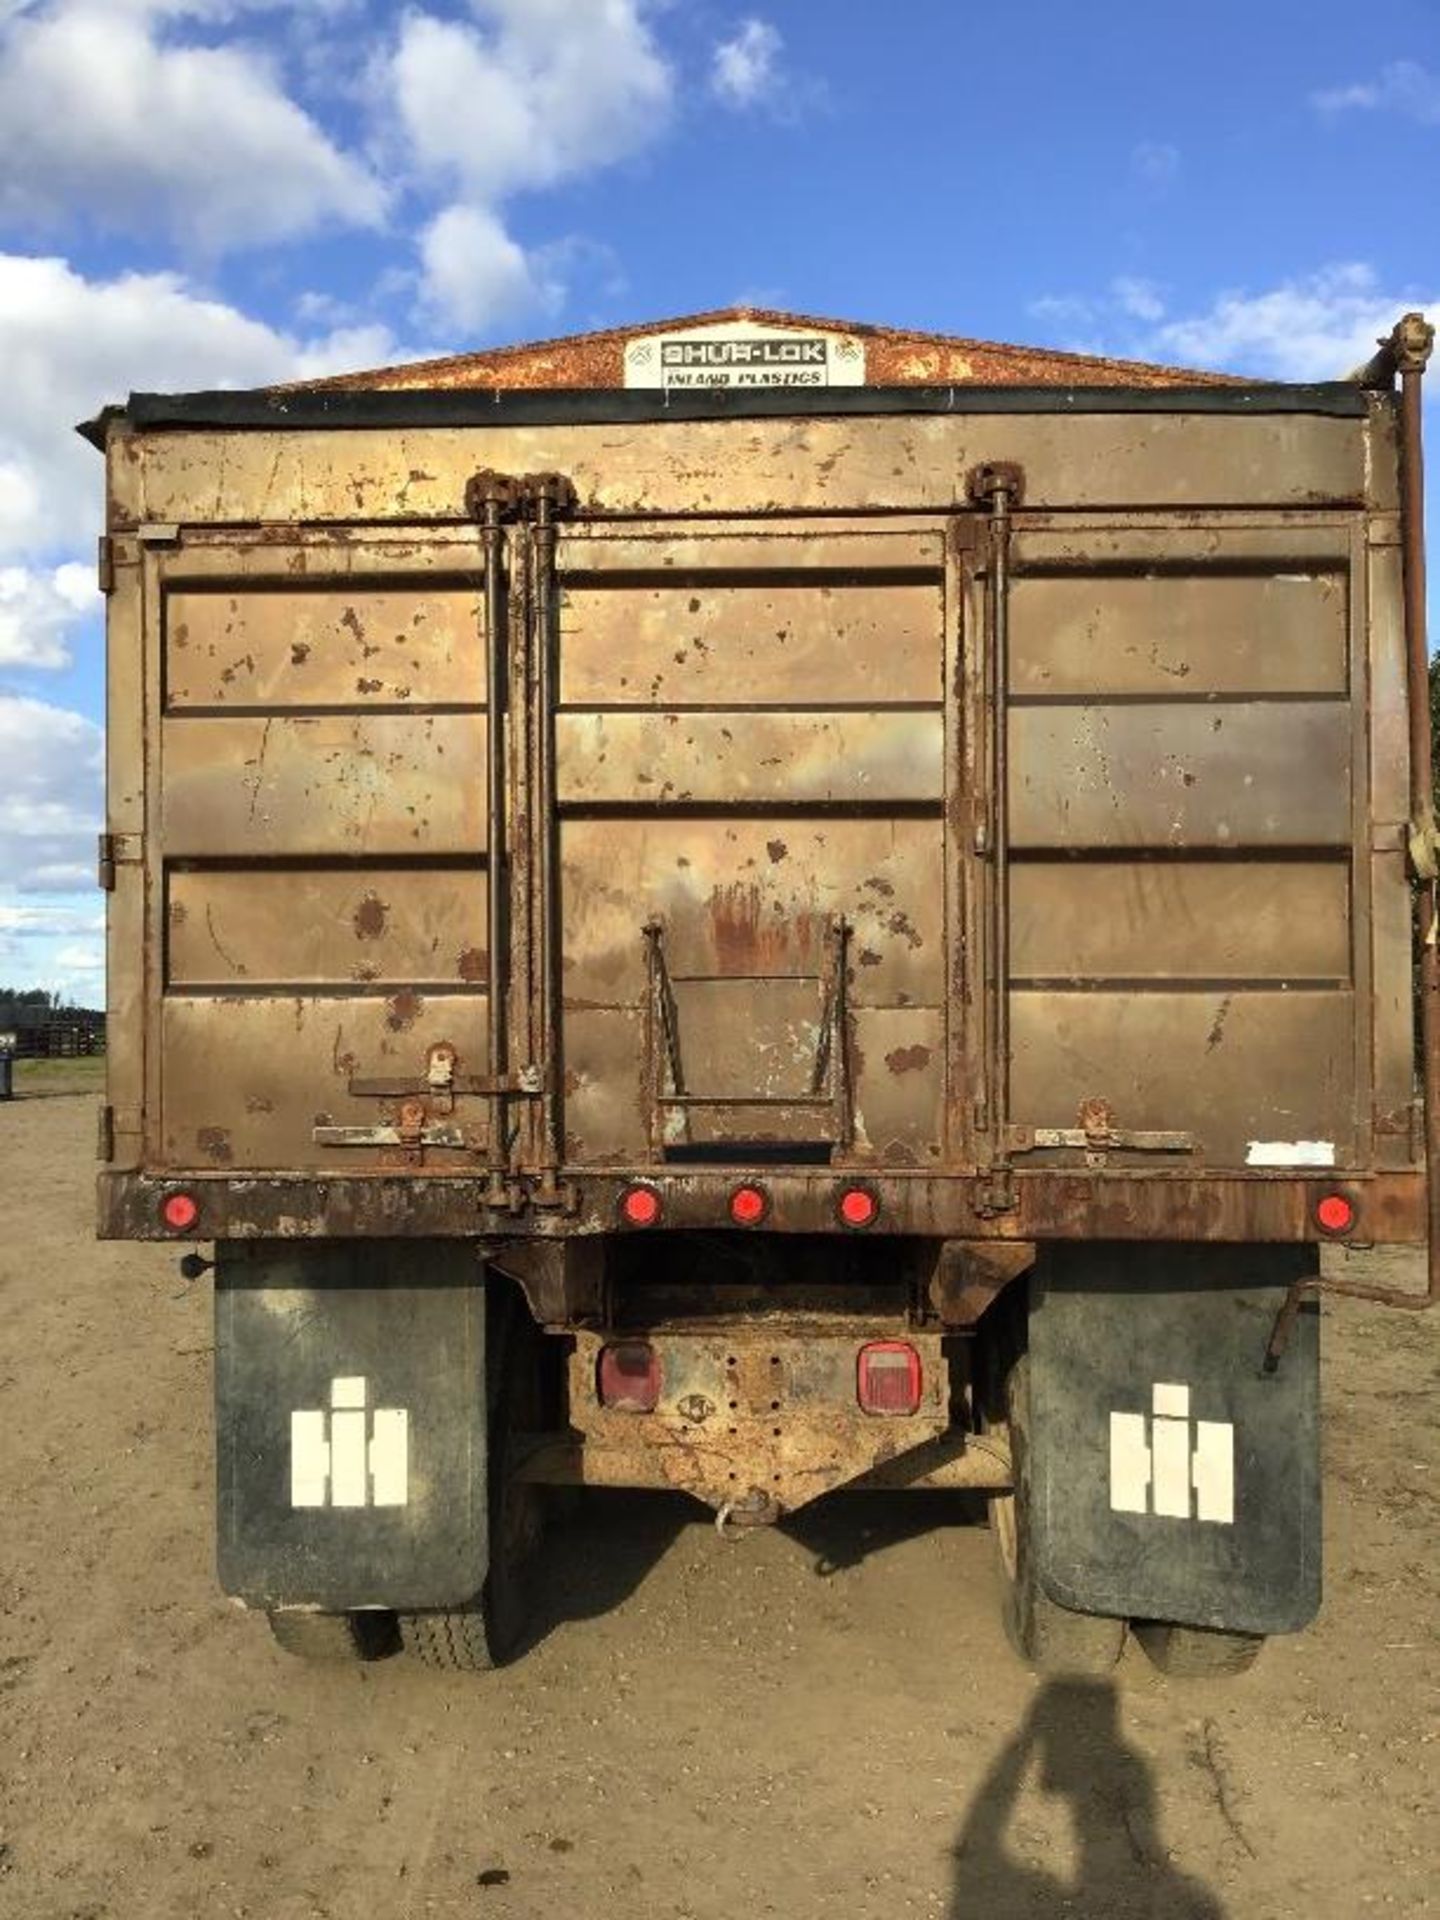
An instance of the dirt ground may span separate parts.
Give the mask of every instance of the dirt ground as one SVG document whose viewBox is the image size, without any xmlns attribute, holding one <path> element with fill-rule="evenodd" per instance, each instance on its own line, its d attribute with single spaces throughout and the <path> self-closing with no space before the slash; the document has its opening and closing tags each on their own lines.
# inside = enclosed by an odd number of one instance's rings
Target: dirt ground
<svg viewBox="0 0 1440 1920">
<path fill-rule="evenodd" d="M 1250 1678 L 1225 1684 L 1164 1682 L 1131 1647 L 1112 1686 L 1041 1685 L 1016 1666 L 1000 1634 L 988 1535 L 952 1500 L 852 1495 L 731 1547 L 683 1500 L 590 1494 L 552 1549 L 547 1630 L 524 1661 L 496 1675 L 446 1678 L 396 1658 L 362 1670 L 309 1669 L 273 1649 L 264 1625 L 221 1599 L 212 1576 L 209 1287 L 179 1280 L 173 1250 L 91 1242 L 94 1092 L 71 1093 L 84 1068 L 24 1076 L 21 1099 L 0 1107 L 0 1912 L 9 1920 L 393 1920 L 638 1915 L 687 1920 L 934 1915 L 963 1920 L 1072 1916 L 1336 1920 L 1440 1912 L 1437 1854 L 1436 1358 L 1440 1324 L 1375 1308 L 1326 1305 L 1326 1606 L 1310 1633 L 1272 1645 Z"/>
</svg>

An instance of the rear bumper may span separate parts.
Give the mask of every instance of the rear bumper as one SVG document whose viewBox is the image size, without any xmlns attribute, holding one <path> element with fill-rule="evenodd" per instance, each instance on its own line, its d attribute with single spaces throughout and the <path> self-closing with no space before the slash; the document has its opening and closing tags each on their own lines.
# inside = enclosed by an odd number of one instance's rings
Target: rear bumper
<svg viewBox="0 0 1440 1920">
<path fill-rule="evenodd" d="M 770 1203 L 761 1226 L 736 1231 L 888 1235 L 997 1240 L 1126 1240 L 1254 1243 L 1324 1241 L 1313 1208 L 1325 1193 L 1349 1194 L 1357 1212 L 1350 1242 L 1422 1245 L 1426 1240 L 1426 1181 L 1423 1172 L 1213 1175 L 1037 1170 L 1015 1174 L 1012 1206 L 998 1212 L 983 1177 L 819 1170 L 759 1172 L 738 1167 L 575 1172 L 561 1182 L 562 1205 L 487 1205 L 485 1180 L 468 1175 L 376 1174 L 333 1176 L 102 1171 L 98 1185 L 98 1233 L 105 1239 L 469 1238 L 552 1239 L 616 1232 L 731 1228 L 727 1198 L 741 1179 L 764 1186 Z M 638 1178 L 655 1187 L 663 1207 L 656 1227 L 624 1229 L 620 1196 Z M 839 1194 L 860 1183 L 880 1201 L 874 1224 L 859 1230 L 845 1227 L 838 1214 Z M 162 1200 L 180 1187 L 197 1198 L 199 1216 L 192 1230 L 177 1235 L 161 1223 Z"/>
</svg>

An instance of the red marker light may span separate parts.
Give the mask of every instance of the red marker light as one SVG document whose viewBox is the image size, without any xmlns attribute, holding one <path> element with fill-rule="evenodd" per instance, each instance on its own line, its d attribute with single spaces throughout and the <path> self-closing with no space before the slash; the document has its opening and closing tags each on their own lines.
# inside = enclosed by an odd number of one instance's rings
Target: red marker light
<svg viewBox="0 0 1440 1920">
<path fill-rule="evenodd" d="M 621 1200 L 620 1209 L 623 1220 L 630 1226 L 640 1228 L 653 1226 L 659 1220 L 662 1210 L 662 1203 L 659 1195 L 651 1186 L 635 1185 L 626 1190 Z"/>
<path fill-rule="evenodd" d="M 1351 1200 L 1343 1194 L 1331 1193 L 1321 1198 L 1315 1208 L 1315 1218 L 1320 1228 L 1327 1234 L 1341 1235 L 1348 1233 L 1354 1226 L 1356 1218 L 1356 1210 Z"/>
<path fill-rule="evenodd" d="M 597 1380 L 598 1395 L 602 1404 L 615 1411 L 642 1413 L 653 1412 L 658 1403 L 661 1387 L 661 1365 L 659 1355 L 649 1342 L 629 1341 L 603 1347 L 599 1358 Z"/>
<path fill-rule="evenodd" d="M 866 1188 L 852 1187 L 843 1192 L 838 1203 L 838 1214 L 843 1223 L 852 1228 L 864 1228 L 870 1226 L 878 1216 L 879 1202 L 875 1195 Z"/>
<path fill-rule="evenodd" d="M 857 1400 L 867 1414 L 890 1415 L 912 1415 L 919 1409 L 921 1396 L 922 1374 L 920 1358 L 916 1350 L 906 1342 L 874 1342 L 860 1349 L 857 1368 Z"/>
<path fill-rule="evenodd" d="M 735 1189 L 730 1198 L 729 1208 L 732 1219 L 740 1226 L 755 1226 L 765 1218 L 769 1210 L 769 1200 L 764 1190 L 758 1186 L 746 1184 Z"/>
<path fill-rule="evenodd" d="M 174 1232 L 183 1233 L 193 1228 L 199 1217 L 199 1204 L 191 1194 L 184 1192 L 173 1192 L 162 1201 L 161 1214 L 164 1225 Z"/>
</svg>

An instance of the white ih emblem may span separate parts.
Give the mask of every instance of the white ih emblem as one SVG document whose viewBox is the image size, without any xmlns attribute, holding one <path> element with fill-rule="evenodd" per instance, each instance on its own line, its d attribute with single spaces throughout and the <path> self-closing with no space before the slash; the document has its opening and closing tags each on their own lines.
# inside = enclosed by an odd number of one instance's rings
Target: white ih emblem
<svg viewBox="0 0 1440 1920">
<path fill-rule="evenodd" d="M 404 1506 L 408 1498 L 408 1412 L 398 1408 L 376 1408 L 367 1412 L 367 1380 L 363 1377 L 337 1377 L 331 1381 L 329 1409 L 294 1410 L 290 1418 L 292 1507 L 354 1508 Z"/>
<path fill-rule="evenodd" d="M 1229 1525 L 1234 1522 L 1234 1428 L 1230 1423 L 1190 1419 L 1190 1388 L 1187 1384 L 1155 1383 L 1150 1421 L 1142 1413 L 1110 1412 L 1110 1504 L 1113 1511 L 1157 1515 Z"/>
</svg>

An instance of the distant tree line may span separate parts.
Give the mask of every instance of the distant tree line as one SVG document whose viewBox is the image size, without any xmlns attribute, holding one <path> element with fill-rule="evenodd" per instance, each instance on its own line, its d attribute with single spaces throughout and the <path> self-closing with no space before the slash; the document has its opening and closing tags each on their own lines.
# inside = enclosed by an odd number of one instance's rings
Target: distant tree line
<svg viewBox="0 0 1440 1920">
<path fill-rule="evenodd" d="M 17 988 L 0 986 L 0 1026 L 16 1023 L 17 1019 L 24 1024 L 44 1023 L 49 1016 L 58 1014 L 64 1017 L 100 1017 L 100 1010 L 83 1007 L 59 993 L 41 988 Z"/>
</svg>

